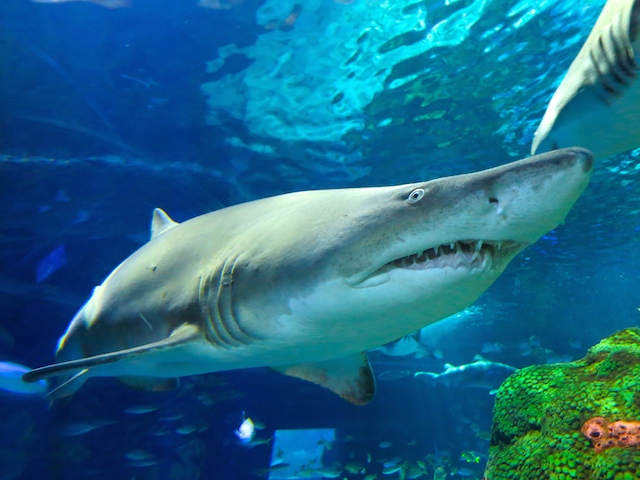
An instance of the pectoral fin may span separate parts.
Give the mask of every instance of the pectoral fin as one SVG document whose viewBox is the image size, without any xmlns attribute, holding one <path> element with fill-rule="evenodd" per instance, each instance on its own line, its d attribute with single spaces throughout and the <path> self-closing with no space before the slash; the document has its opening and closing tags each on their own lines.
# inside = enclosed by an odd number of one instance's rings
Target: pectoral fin
<svg viewBox="0 0 640 480">
<path fill-rule="evenodd" d="M 87 379 L 88 369 L 84 368 L 51 391 L 47 393 L 47 396 L 52 402 L 61 398 L 71 395 L 81 387 Z"/>
<path fill-rule="evenodd" d="M 200 331 L 195 325 L 185 324 L 174 330 L 170 336 L 162 340 L 132 348 L 54 364 L 32 370 L 24 374 L 22 378 L 26 382 L 35 382 L 42 379 L 64 375 L 77 375 L 81 370 L 83 375 L 87 374 L 91 375 L 92 370 L 103 365 L 110 364 L 151 353 L 153 353 L 195 340 L 201 337 Z M 74 377 L 65 383 L 72 381 Z"/>
<path fill-rule="evenodd" d="M 327 388 L 349 402 L 358 405 L 364 405 L 370 402 L 375 394 L 375 380 L 372 370 L 364 353 L 358 353 L 349 356 L 327 361 L 276 367 L 271 367 L 274 371 L 312 382 Z"/>
</svg>

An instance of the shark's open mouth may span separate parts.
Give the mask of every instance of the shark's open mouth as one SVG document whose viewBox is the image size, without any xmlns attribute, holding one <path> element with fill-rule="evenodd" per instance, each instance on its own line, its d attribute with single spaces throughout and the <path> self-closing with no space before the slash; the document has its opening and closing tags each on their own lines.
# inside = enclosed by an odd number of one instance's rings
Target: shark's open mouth
<svg viewBox="0 0 640 480">
<path fill-rule="evenodd" d="M 526 245 L 513 241 L 497 241 L 465 240 L 438 246 L 392 261 L 388 265 L 397 268 L 420 270 L 448 267 L 456 269 L 462 267 L 469 269 L 487 269 L 499 267 L 504 258 L 511 257 Z"/>
</svg>

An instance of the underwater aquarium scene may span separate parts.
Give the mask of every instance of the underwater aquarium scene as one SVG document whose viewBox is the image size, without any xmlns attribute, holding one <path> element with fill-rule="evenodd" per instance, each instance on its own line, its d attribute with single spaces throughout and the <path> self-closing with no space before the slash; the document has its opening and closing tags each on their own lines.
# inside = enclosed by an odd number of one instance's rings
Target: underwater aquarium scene
<svg viewBox="0 0 640 480">
<path fill-rule="evenodd" d="M 640 81 L 640 0 L 1 0 L 0 5 L 0 393 L 0 480 L 409 480 L 640 480 Z"/>
</svg>

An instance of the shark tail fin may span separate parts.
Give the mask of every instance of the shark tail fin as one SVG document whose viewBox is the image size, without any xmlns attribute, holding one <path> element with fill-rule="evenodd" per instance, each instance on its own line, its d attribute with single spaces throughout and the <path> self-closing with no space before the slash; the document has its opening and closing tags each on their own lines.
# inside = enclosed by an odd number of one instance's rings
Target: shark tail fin
<svg viewBox="0 0 640 480">
<path fill-rule="evenodd" d="M 354 405 L 364 405 L 370 402 L 375 394 L 375 380 L 372 370 L 364 353 L 357 353 L 348 356 L 332 360 L 292 365 L 271 367 L 274 371 L 312 382 L 327 388 Z"/>
</svg>

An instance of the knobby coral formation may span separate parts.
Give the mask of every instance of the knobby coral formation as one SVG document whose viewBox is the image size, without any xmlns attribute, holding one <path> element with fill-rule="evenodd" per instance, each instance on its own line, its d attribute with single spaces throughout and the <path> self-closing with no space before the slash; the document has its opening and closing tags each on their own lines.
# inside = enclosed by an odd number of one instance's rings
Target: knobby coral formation
<svg viewBox="0 0 640 480">
<path fill-rule="evenodd" d="M 599 480 L 628 480 L 640 478 L 640 449 L 637 445 L 640 425 L 634 421 L 640 419 L 640 328 L 633 328 L 618 332 L 591 348 L 585 358 L 572 362 L 528 367 L 518 371 L 506 380 L 497 392 L 493 422 L 491 444 L 485 478 L 489 480 L 517 479 L 522 480 L 566 480 L 570 479 Z M 593 433 L 600 433 L 600 448 L 592 445 Z M 611 423 L 605 419 L 619 420 Z"/>
<path fill-rule="evenodd" d="M 598 453 L 608 448 L 615 447 L 633 447 L 640 446 L 640 422 L 634 421 L 616 421 L 610 424 L 605 418 L 599 417 L 595 417 L 586 421 L 582 428 L 582 433 L 590 440 L 594 447 L 594 451 Z"/>
</svg>

